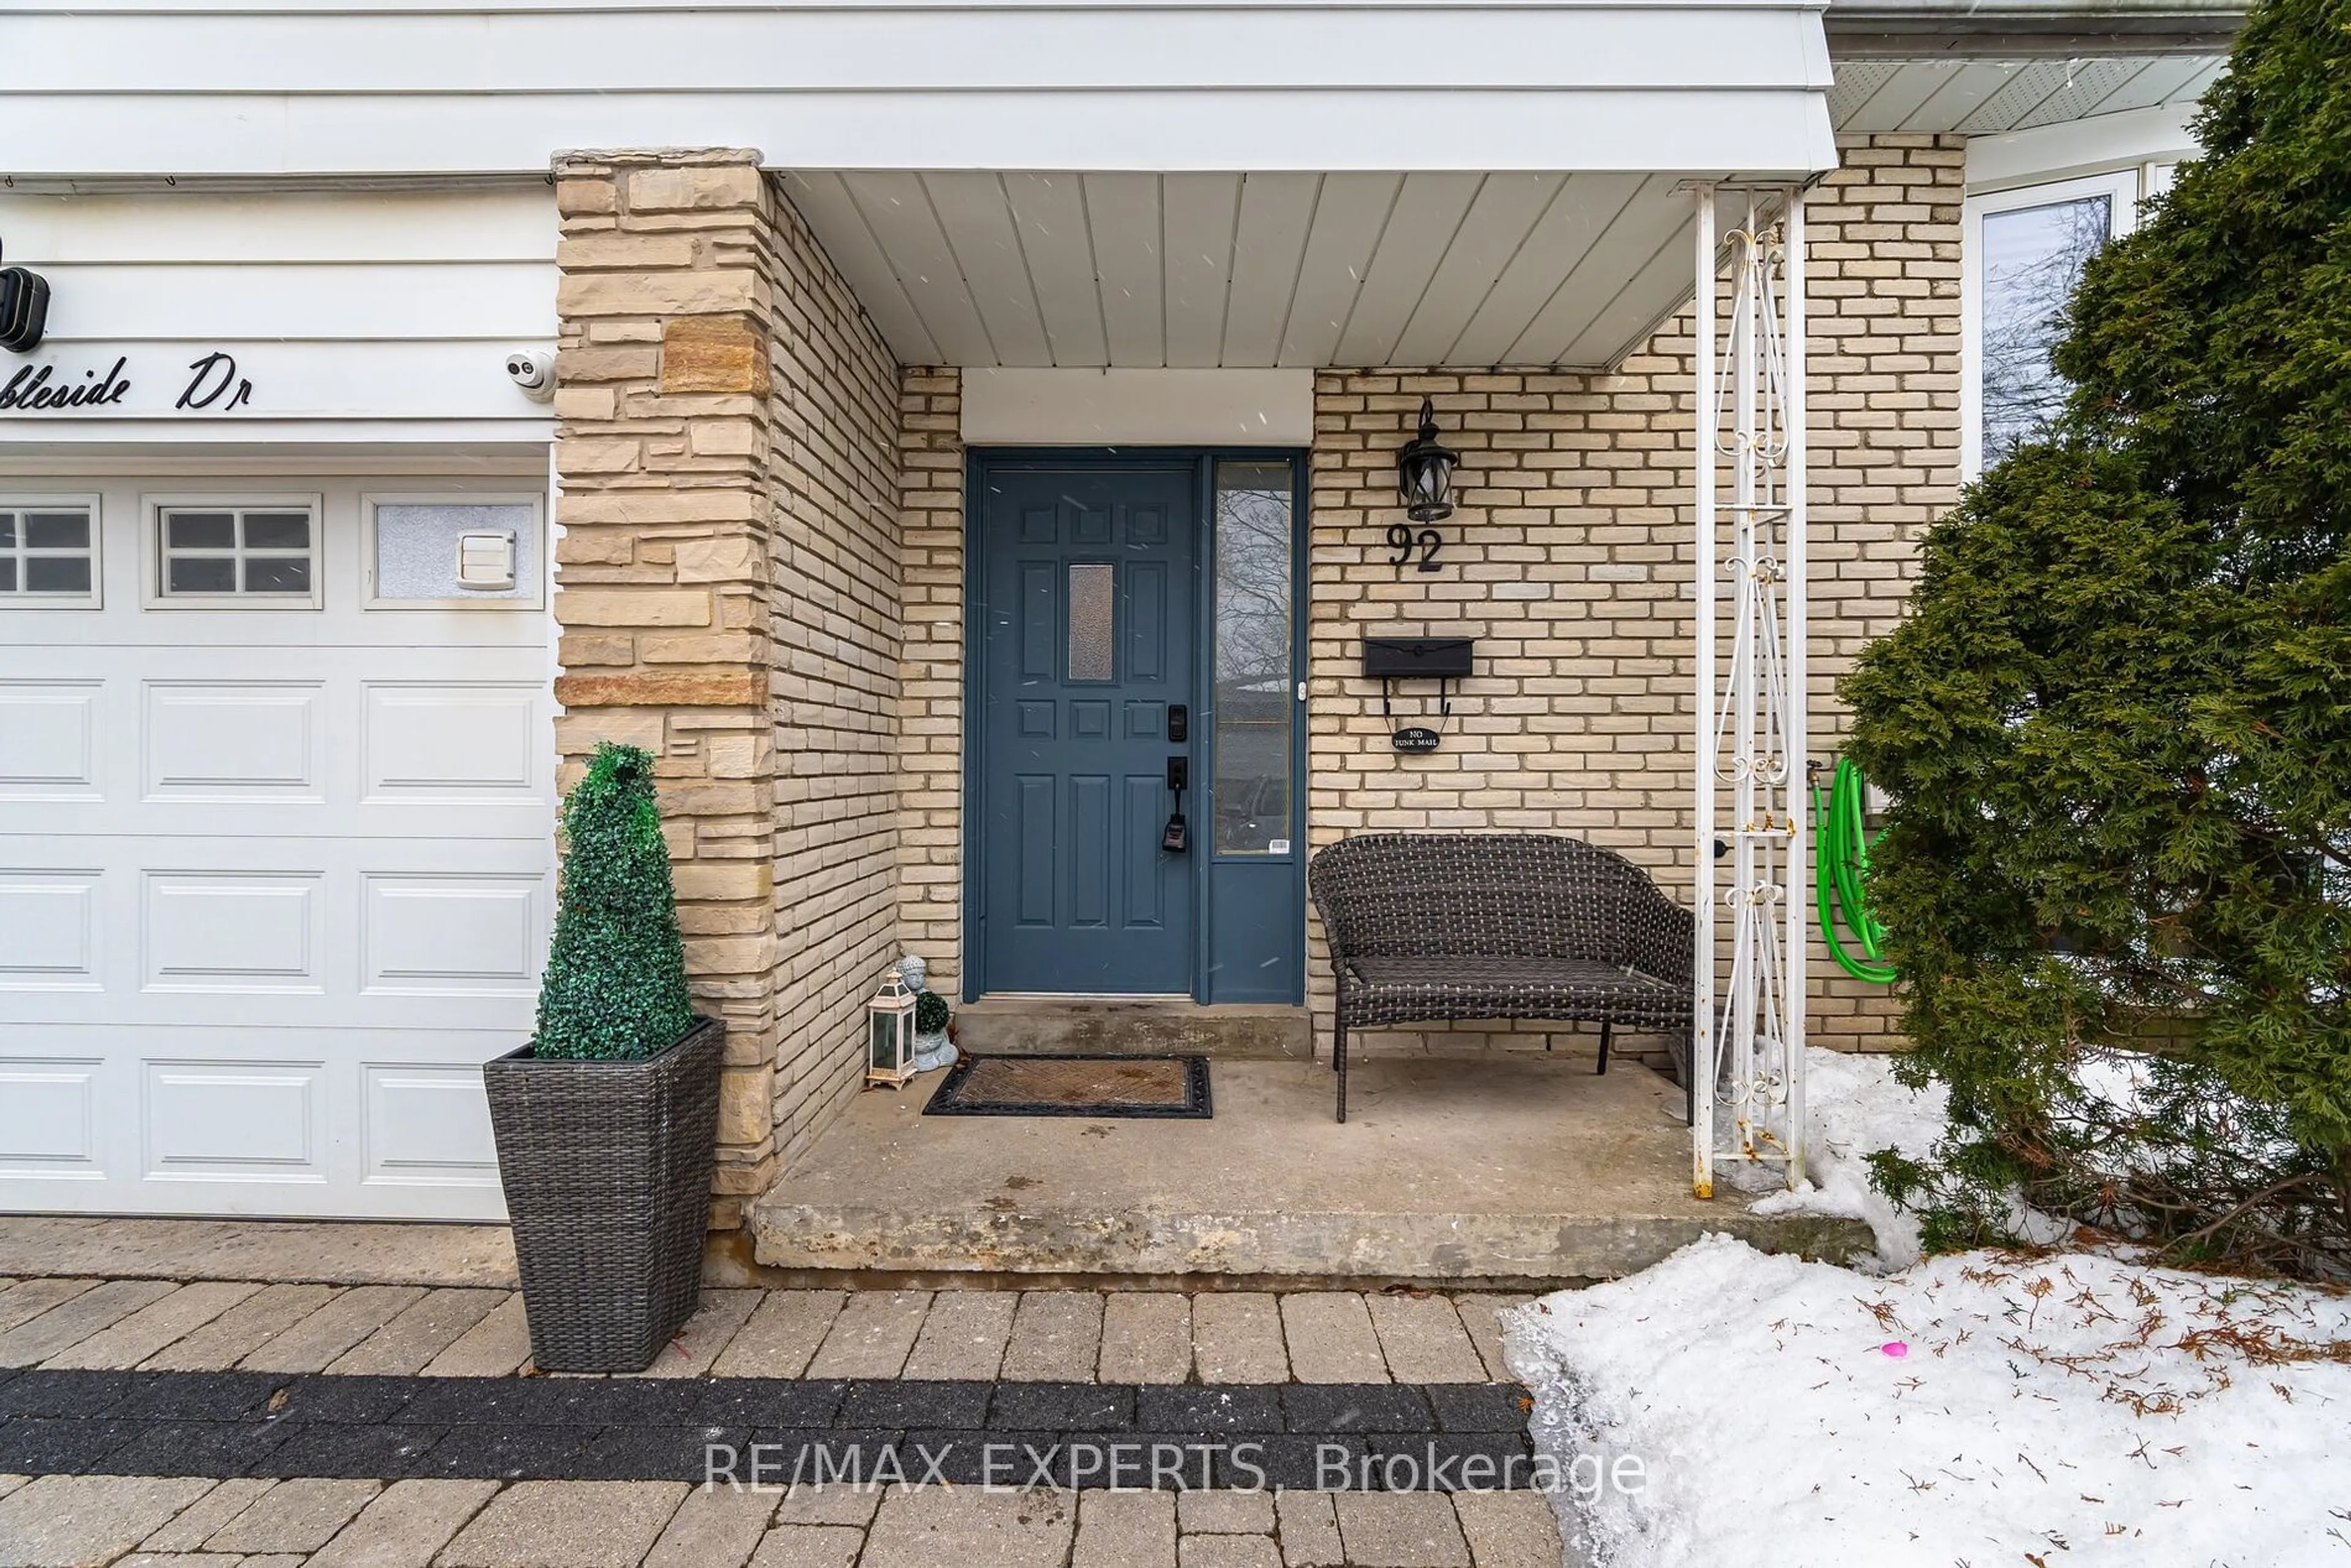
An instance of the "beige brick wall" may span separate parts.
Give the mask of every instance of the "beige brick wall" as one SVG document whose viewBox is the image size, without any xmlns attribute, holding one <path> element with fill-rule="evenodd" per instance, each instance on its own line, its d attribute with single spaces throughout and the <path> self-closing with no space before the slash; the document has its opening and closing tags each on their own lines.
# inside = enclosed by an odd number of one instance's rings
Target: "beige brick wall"
<svg viewBox="0 0 2351 1568">
<path fill-rule="evenodd" d="M 1388 829 L 1549 831 L 1581 836 L 1631 855 L 1687 903 L 1693 825 L 1693 335 L 1687 309 L 1609 376 L 1381 370 L 1327 373 L 1318 378 L 1312 476 L 1309 836 L 1318 847 L 1351 831 Z M 1816 757 L 1830 754 L 1842 723 L 1832 688 L 1858 649 L 1898 618 L 1920 532 L 1956 498 L 1959 389 L 1959 241 L 1964 154 L 1957 139 L 1884 137 L 1855 144 L 1810 202 L 1811 680 Z M 1462 455 L 1444 570 L 1432 575 L 1390 566 L 1384 531 L 1398 520 L 1392 464 L 1425 395 L 1433 397 L 1445 440 Z M 1461 685 L 1441 750 L 1412 758 L 1393 752 L 1386 736 L 1398 723 L 1437 723 L 1428 688 L 1407 688 L 1392 720 L 1380 716 L 1378 685 L 1357 675 L 1364 635 L 1474 636 L 1479 673 Z M 1889 1045 L 1894 1012 L 1885 991 L 1849 980 L 1815 947 L 1810 971 L 1812 1039 L 1844 1049 Z M 1592 1037 L 1507 1031 L 1500 1026 L 1371 1035 L 1372 1049 L 1592 1048 Z M 1325 1030 L 1331 985 L 1319 928 L 1311 933 L 1310 994 Z"/>
<path fill-rule="evenodd" d="M 729 1024 L 714 1225 L 729 1225 L 859 1082 L 862 1003 L 894 950 L 901 555 L 898 367 L 811 235 L 745 150 L 574 156 L 559 166 L 560 332 L 558 393 L 559 701 L 567 785 L 597 739 L 628 740 L 655 751 L 696 1003 Z"/>
<path fill-rule="evenodd" d="M 1318 378 L 1311 505 L 1309 838 L 1317 846 L 1348 831 L 1382 828 L 1562 831 L 1631 853 L 1686 900 L 1691 833 L 1693 343 L 1686 310 L 1609 377 L 1521 370 L 1331 371 Z M 1956 497 L 1959 377 L 1959 244 L 1964 157 L 1959 139 L 1888 136 L 1855 141 L 1811 200 L 1812 686 L 1816 755 L 1830 753 L 1841 723 L 1832 686 L 1859 648 L 1899 616 L 1919 533 Z M 904 383 L 906 629 L 899 928 L 948 977 L 960 956 L 961 453 L 955 441 L 955 371 L 908 371 Z M 1442 751 L 1411 758 L 1392 752 L 1386 735 L 1423 706 L 1416 688 L 1383 720 L 1375 685 L 1358 677 L 1361 636 L 1384 633 L 1476 636 L 1482 673 L 1465 685 Z M 1392 463 L 1425 393 L 1435 397 L 1446 440 L 1465 455 L 1446 570 L 1426 576 L 1389 567 L 1384 531 L 1396 520 Z M 1846 979 L 1816 950 L 1811 967 L 1814 1039 L 1844 1049 L 1888 1045 L 1893 1014 L 1884 992 Z M 1509 1032 L 1501 1026 L 1370 1037 L 1371 1049 L 1593 1048 L 1591 1034 Z M 1326 1035 L 1329 979 L 1318 933 L 1310 962 L 1310 995 Z"/>
<path fill-rule="evenodd" d="M 862 1084 L 865 1001 L 897 953 L 895 928 L 903 568 L 900 523 L 900 373 L 895 360 L 799 214 L 778 193 L 769 192 L 778 230 L 769 269 L 778 306 L 770 491 L 777 511 L 771 611 L 778 660 L 773 690 L 778 758 L 775 924 L 781 935 L 776 1139 L 787 1165 Z"/>
<path fill-rule="evenodd" d="M 1685 309 L 1610 377 L 1544 371 L 1329 371 L 1317 379 L 1310 589 L 1310 842 L 1377 827 L 1571 832 L 1630 853 L 1687 899 L 1693 710 L 1690 466 L 1695 416 L 1690 312 Z M 1842 724 L 1833 688 L 1856 653 L 1899 619 L 1922 533 L 1959 490 L 1959 216 L 1967 154 L 1957 136 L 1873 136 L 1844 147 L 1844 165 L 1810 195 L 1813 721 L 1816 755 L 1830 755 Z M 910 369 L 903 384 L 906 612 L 899 929 L 946 993 L 962 956 L 962 451 L 955 439 L 956 376 L 951 369 Z M 1384 720 L 1375 685 L 1357 675 L 1364 633 L 1477 636 L 1481 660 L 1437 755 L 1399 758 L 1386 736 L 1423 705 L 1416 688 Z M 1447 570 L 1432 576 L 1389 568 L 1384 535 L 1395 521 L 1395 451 L 1410 434 L 1422 395 L 1433 395 L 1447 440 L 1464 458 Z M 1811 966 L 1813 1038 L 1844 1050 L 1893 1045 L 1893 1011 L 1884 990 L 1847 979 L 1816 946 Z M 1370 1049 L 1595 1049 L 1593 1036 L 1467 1026 L 1445 1034 L 1372 1034 Z M 1316 931 L 1306 987 L 1328 1033 L 1328 961 Z"/>
<path fill-rule="evenodd" d="M 963 487 L 956 371 L 896 366 L 835 269 L 748 152 L 576 156 L 559 166 L 559 592 L 566 783 L 598 738 L 627 739 L 656 751 L 697 999 L 730 1022 L 717 1222 L 727 1224 L 856 1090 L 862 1000 L 901 944 L 922 953 L 948 993 L 960 970 Z M 1318 378 L 1312 478 L 1310 838 L 1381 827 L 1566 831 L 1623 849 L 1679 883 L 1688 852 L 1691 343 L 1679 319 L 1608 377 L 1533 371 L 1331 371 Z M 1890 136 L 1856 144 L 1813 200 L 1813 697 L 1826 751 L 1834 675 L 1898 614 L 1919 530 L 1951 502 L 1957 480 L 1959 142 Z M 1375 687 L 1354 674 L 1362 634 L 1388 632 L 1477 636 L 1482 656 L 1438 754 L 1405 759 L 1388 749 Z M 1386 565 L 1395 454 L 1425 392 L 1464 461 L 1447 570 L 1426 576 Z M 1848 1047 L 1887 1040 L 1884 998 L 1814 967 L 1815 1036 Z M 1470 1028 L 1444 1037 L 1444 1049 L 1539 1046 L 1542 1039 Z M 1328 990 L 1318 941 L 1309 981 L 1318 1001 Z M 1375 1037 L 1375 1048 L 1425 1049 L 1422 1037 Z"/>
<path fill-rule="evenodd" d="M 960 374 L 954 369 L 908 368 L 901 382 L 902 559 L 906 615 L 902 653 L 898 926 L 901 944 L 930 963 L 929 986 L 950 999 L 959 995 L 962 949 L 962 751 L 965 659 L 964 580 L 964 454 L 959 433 Z"/>
</svg>

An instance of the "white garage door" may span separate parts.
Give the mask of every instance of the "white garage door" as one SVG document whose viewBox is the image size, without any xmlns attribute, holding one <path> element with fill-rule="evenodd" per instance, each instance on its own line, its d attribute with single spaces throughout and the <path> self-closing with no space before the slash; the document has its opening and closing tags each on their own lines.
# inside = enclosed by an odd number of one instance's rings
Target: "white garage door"
<svg viewBox="0 0 2351 1568">
<path fill-rule="evenodd" d="M 0 481 L 0 1210 L 497 1218 L 503 1211 L 477 1064 L 528 1038 L 552 901 L 553 751 L 542 503 L 530 486 L 311 479 Z M 460 537 L 492 571 L 509 535 L 517 570 L 514 588 L 459 586 Z"/>
</svg>

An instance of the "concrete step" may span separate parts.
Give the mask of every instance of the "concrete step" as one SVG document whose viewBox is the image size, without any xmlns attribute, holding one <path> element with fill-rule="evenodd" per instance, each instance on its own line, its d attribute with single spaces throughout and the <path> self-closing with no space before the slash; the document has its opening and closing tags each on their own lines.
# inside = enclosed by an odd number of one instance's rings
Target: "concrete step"
<svg viewBox="0 0 2351 1568">
<path fill-rule="evenodd" d="M 969 1051 L 995 1054 L 1080 1053 L 1152 1055 L 1174 1053 L 1205 1054 L 1218 1060 L 1306 1060 L 1311 1053 L 1311 1019 L 1304 1007 L 1198 1004 L 1181 998 L 1075 998 L 1053 997 L 987 997 L 956 1009 L 957 1043 Z"/>
<path fill-rule="evenodd" d="M 930 1079 L 900 1094 L 861 1094 L 749 1210 L 756 1262 L 809 1282 L 826 1270 L 947 1280 L 960 1273 L 1071 1281 L 1095 1277 L 1166 1281 L 1208 1276 L 1273 1289 L 1324 1288 L 1317 1281 L 1403 1281 L 1450 1289 L 1541 1289 L 1635 1272 L 1711 1230 L 1731 1233 L 1764 1249 L 1844 1260 L 1872 1245 L 1859 1221 L 1754 1213 L 1750 1199 L 1723 1186 L 1711 1201 L 1694 1198 L 1681 1090 L 1635 1062 L 1598 1074 L 1584 1061 L 1514 1053 L 1479 1059 L 1373 1059 L 1353 1066 L 1349 1123 L 1333 1122 L 1330 1068 L 1302 1061 L 1220 1061 L 1212 1068 L 1213 1120 L 1050 1117 L 925 1117 Z"/>
</svg>

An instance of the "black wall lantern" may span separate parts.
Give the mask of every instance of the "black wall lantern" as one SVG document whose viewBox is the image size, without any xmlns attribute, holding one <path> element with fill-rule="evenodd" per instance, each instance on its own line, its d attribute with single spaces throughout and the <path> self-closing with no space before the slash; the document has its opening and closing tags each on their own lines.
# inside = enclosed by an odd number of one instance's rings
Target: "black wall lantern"
<svg viewBox="0 0 2351 1568">
<path fill-rule="evenodd" d="M 20 267 L 0 267 L 0 347 L 16 353 L 27 353 L 39 345 L 43 336 L 50 288 L 45 278 Z"/>
<path fill-rule="evenodd" d="M 1420 410 L 1418 435 L 1398 451 L 1397 462 L 1399 490 L 1409 517 L 1416 522 L 1434 522 L 1448 517 L 1453 508 L 1449 498 L 1450 484 L 1458 455 L 1439 443 L 1431 398 L 1425 397 Z"/>
</svg>

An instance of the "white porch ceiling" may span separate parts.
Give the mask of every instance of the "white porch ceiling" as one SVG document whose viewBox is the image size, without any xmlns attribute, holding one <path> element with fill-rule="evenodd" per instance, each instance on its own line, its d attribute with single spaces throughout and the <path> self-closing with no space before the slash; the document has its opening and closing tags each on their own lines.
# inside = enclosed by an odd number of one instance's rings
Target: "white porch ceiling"
<svg viewBox="0 0 2351 1568">
<path fill-rule="evenodd" d="M 1630 173 L 1252 173 L 1249 174 L 796 172 L 786 179 L 790 194 L 903 361 L 969 366 L 1284 367 L 1376 364 L 1608 364 L 1689 293 L 1688 201 L 1673 176 Z"/>
<path fill-rule="evenodd" d="M 902 361 L 977 367 L 1270 368 L 1344 365 L 1613 365 L 1689 295 L 1687 176 L 1635 172 L 1019 172 L 864 171 L 788 173 L 789 192 Z M 1838 131 L 1997 134 L 2193 100 L 2220 67 L 2217 57 L 2167 55 L 2081 59 L 1848 59 L 1837 61 L 1828 110 Z"/>
</svg>

